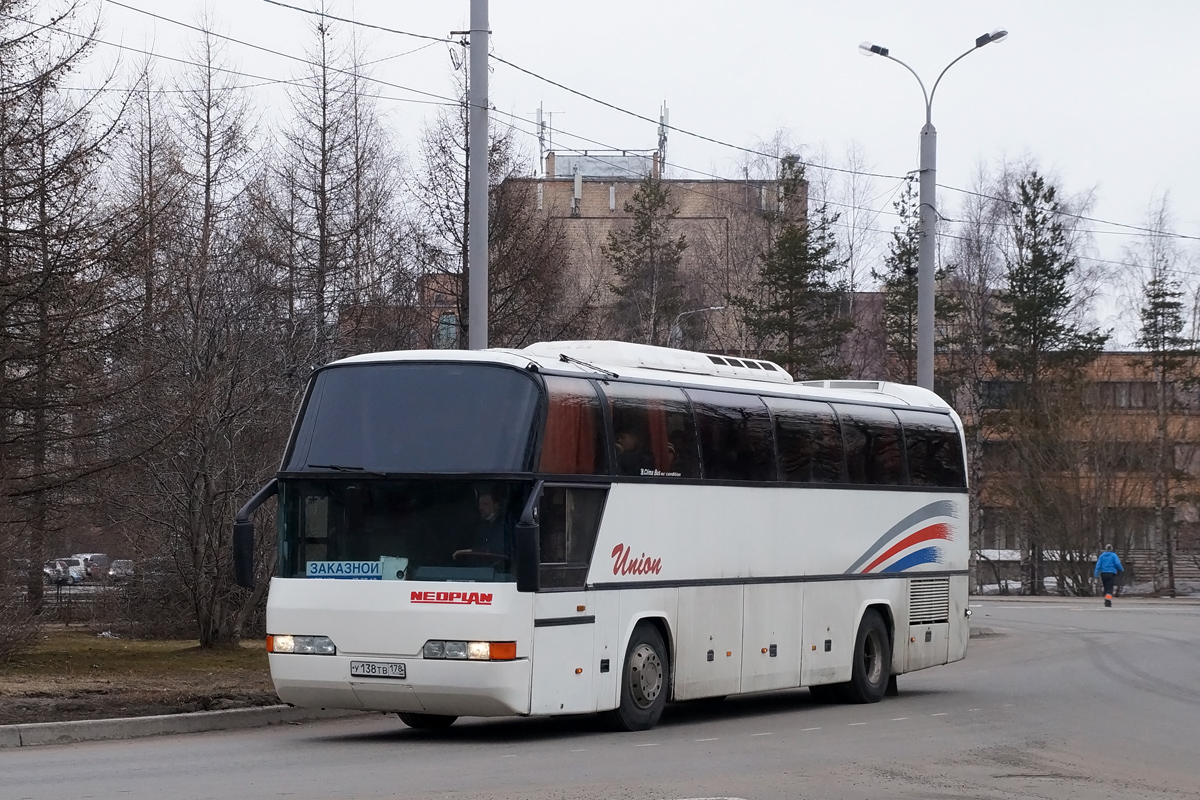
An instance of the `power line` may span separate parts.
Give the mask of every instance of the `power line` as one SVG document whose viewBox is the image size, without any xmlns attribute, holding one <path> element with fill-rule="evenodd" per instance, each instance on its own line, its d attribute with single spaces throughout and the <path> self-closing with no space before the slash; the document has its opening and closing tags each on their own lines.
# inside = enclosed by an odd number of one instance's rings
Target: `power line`
<svg viewBox="0 0 1200 800">
<path fill-rule="evenodd" d="M 1137 233 L 1150 234 L 1170 238 L 1200 241 L 1200 236 L 1157 230 L 1141 226 L 1111 221 L 1065 211 L 1058 211 L 1060 215 L 1098 224 L 1108 225 L 1127 229 Z M 1011 204 L 1013 200 L 987 194 L 938 183 L 938 187 L 976 197 L 1006 204 Z M 1120 232 L 1093 231 L 1082 231 L 1088 233 L 1104 234 L 1108 233 L 1115 234 Z"/>
<path fill-rule="evenodd" d="M 274 0 L 263 0 L 267 3 L 307 14 L 389 33 L 438 42 L 455 43 L 452 39 L 445 37 L 439 37 L 396 29 L 364 22 L 357 20 L 341 17 L 324 12 L 307 9 Z"/>
<path fill-rule="evenodd" d="M 251 43 L 151 12 L 113 0 L 105 0 L 114 5 L 211 36 L 305 64 L 309 66 L 320 66 L 319 64 L 303 57 L 279 51 Z M 440 100 L 458 103 L 455 99 L 434 93 L 401 85 L 363 74 L 334 67 L 327 67 L 333 72 L 373 82 L 385 86 Z M 280 81 L 299 85 L 305 84 L 294 81 Z M 264 0 L 279 5 L 287 5 L 271 0 Z M 338 19 L 329 15 L 323 15 L 334 19 Z"/>
<path fill-rule="evenodd" d="M 509 61 L 495 54 L 490 54 L 491 59 L 518 71 L 585 99 L 616 111 L 684 135 L 750 154 L 775 160 L 781 159 L 779 155 L 741 146 L 665 123 L 621 107 L 565 85 Z M 893 180 L 903 180 L 902 176 L 877 173 L 823 165 L 801 159 L 800 163 L 808 167 L 842 173 Z"/>
</svg>

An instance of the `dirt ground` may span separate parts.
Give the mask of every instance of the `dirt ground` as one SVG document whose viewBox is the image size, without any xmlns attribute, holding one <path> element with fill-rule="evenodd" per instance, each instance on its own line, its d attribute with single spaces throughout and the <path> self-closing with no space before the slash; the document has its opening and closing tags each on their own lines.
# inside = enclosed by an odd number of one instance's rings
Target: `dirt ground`
<svg viewBox="0 0 1200 800">
<path fill-rule="evenodd" d="M 265 650 L 262 641 L 245 642 L 241 647 L 202 651 L 193 641 L 144 641 L 109 638 L 92 632 L 47 628 L 40 643 L 29 652 L 0 667 L 0 725 L 7 724 L 140 716 L 265 705 L 279 703 L 271 684 Z"/>
</svg>

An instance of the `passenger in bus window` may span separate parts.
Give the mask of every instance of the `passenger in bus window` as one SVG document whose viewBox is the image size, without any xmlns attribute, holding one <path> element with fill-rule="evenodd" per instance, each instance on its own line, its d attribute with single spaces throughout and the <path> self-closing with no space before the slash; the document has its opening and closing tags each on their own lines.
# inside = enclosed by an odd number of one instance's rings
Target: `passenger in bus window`
<svg viewBox="0 0 1200 800">
<path fill-rule="evenodd" d="M 478 526 L 472 547 L 458 550 L 453 553 L 453 558 L 457 560 L 465 558 L 493 556 L 504 559 L 506 553 L 503 502 L 497 491 L 485 488 L 478 493 L 478 508 L 481 519 Z"/>
<path fill-rule="evenodd" d="M 642 442 L 641 438 L 636 431 L 630 428 L 622 428 L 617 430 L 615 437 L 617 470 L 618 474 L 632 476 L 641 476 L 644 470 L 652 474 L 655 468 L 652 455 Z"/>
</svg>

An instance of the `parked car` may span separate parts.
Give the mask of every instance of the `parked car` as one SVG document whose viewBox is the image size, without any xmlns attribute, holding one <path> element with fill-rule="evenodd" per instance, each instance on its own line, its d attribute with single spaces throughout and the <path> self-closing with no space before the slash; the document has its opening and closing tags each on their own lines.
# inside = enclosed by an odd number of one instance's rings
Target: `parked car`
<svg viewBox="0 0 1200 800">
<path fill-rule="evenodd" d="M 47 582 L 53 585 L 68 585 L 82 583 L 85 579 L 84 567 L 81 561 L 75 558 L 62 558 L 49 561 L 44 565 L 43 570 Z"/>
<path fill-rule="evenodd" d="M 84 566 L 87 576 L 92 579 L 99 580 L 105 575 L 109 566 L 109 559 L 107 555 L 103 553 L 81 553 L 70 556 L 73 558 L 79 559 Z"/>
<path fill-rule="evenodd" d="M 86 563 L 82 560 L 75 557 L 57 559 L 58 562 L 64 565 L 68 578 L 67 583 L 76 584 L 84 582 L 88 578 Z"/>
<path fill-rule="evenodd" d="M 134 561 L 126 559 L 115 559 L 110 564 L 107 571 L 107 577 L 110 582 L 115 583 L 120 583 L 131 579 L 134 575 Z"/>
</svg>

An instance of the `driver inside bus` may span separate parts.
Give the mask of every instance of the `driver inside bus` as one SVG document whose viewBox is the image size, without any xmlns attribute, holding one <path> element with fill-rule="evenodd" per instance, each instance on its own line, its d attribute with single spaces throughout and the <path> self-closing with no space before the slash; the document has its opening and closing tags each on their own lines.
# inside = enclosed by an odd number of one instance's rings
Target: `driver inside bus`
<svg viewBox="0 0 1200 800">
<path fill-rule="evenodd" d="M 453 553 L 453 558 L 476 556 L 481 557 L 485 556 L 504 557 L 506 552 L 505 541 L 505 530 L 502 500 L 494 490 L 489 489 L 478 492 L 478 509 L 481 518 L 474 537 L 472 547 L 458 550 Z"/>
</svg>

